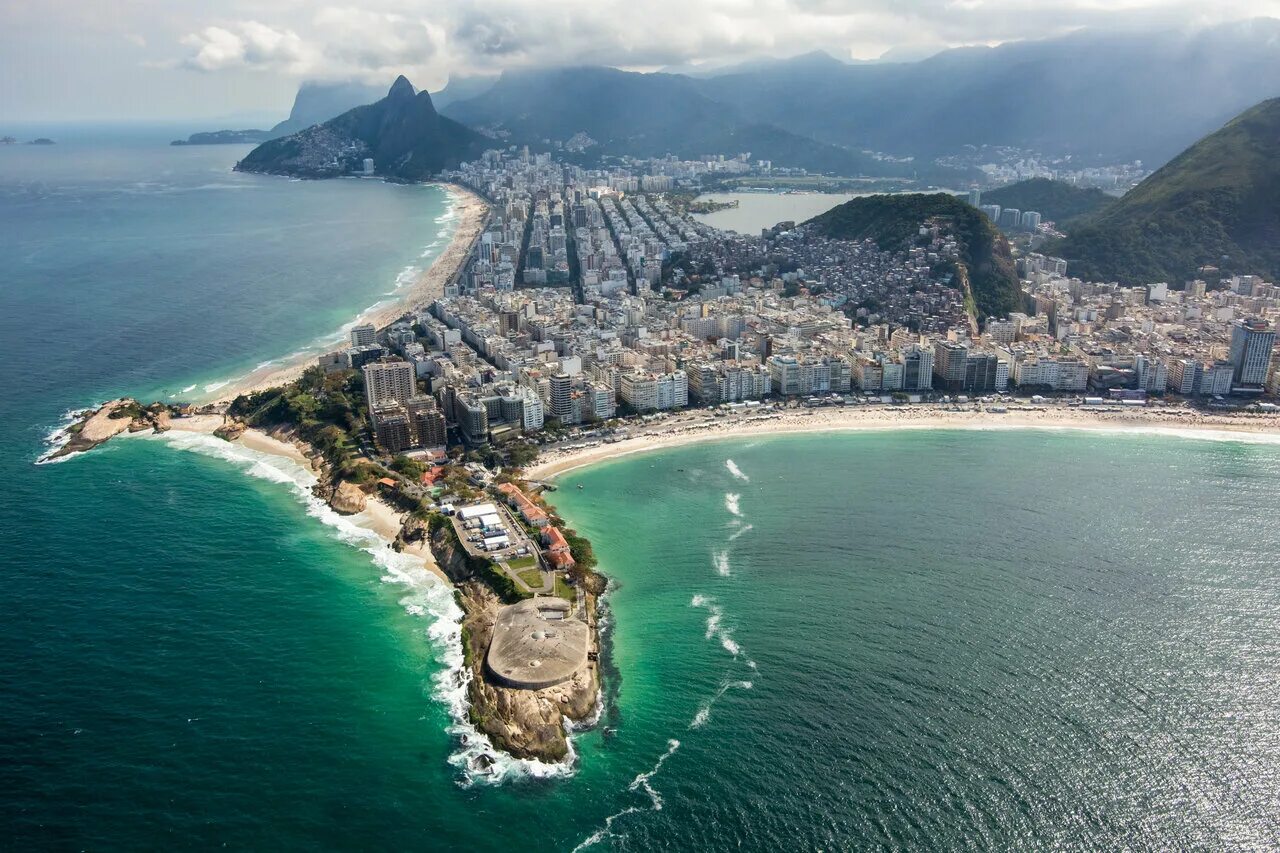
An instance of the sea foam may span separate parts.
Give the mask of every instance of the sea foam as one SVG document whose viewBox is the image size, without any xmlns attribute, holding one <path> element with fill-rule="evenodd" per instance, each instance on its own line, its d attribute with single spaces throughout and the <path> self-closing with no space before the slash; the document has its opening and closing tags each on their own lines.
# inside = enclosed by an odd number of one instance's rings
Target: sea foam
<svg viewBox="0 0 1280 853">
<path fill-rule="evenodd" d="M 310 515 L 331 529 L 333 537 L 370 555 L 384 583 L 398 584 L 406 590 L 399 603 L 409 613 L 427 621 L 426 634 L 441 669 L 433 676 L 431 696 L 446 709 L 452 721 L 447 730 L 459 744 L 447 761 L 459 771 L 461 785 L 496 784 L 519 778 L 545 778 L 572 775 L 577 757 L 570 739 L 568 759 L 563 764 L 516 759 L 496 749 L 470 722 L 468 691 L 471 675 L 464 662 L 461 637 L 462 612 L 448 584 L 426 569 L 420 557 L 394 551 L 383 537 L 358 523 L 362 516 L 341 516 L 311 492 L 318 479 L 312 471 L 287 457 L 266 453 L 203 434 L 172 431 L 158 436 L 141 432 L 134 437 L 162 441 L 176 449 L 217 458 L 231 463 L 250 476 L 287 486 Z"/>
<path fill-rule="evenodd" d="M 628 791 L 641 791 L 649 797 L 649 809 L 644 809 L 634 806 L 630 806 L 607 817 L 602 827 L 585 839 L 573 849 L 573 853 L 586 849 L 613 835 L 612 828 L 615 821 L 624 816 L 645 811 L 660 811 L 663 807 L 663 799 L 650 782 L 661 769 L 664 764 L 679 748 L 681 744 L 679 740 L 673 738 L 668 740 L 666 750 L 651 768 L 637 775 L 628 786 Z"/>
<path fill-rule="evenodd" d="M 726 493 L 724 497 L 724 503 L 726 510 L 734 516 L 741 517 L 742 513 L 740 507 L 740 495 L 736 493 Z"/>
<path fill-rule="evenodd" d="M 732 476 L 744 482 L 749 482 L 749 478 L 732 459 L 726 459 L 726 467 Z"/>
</svg>

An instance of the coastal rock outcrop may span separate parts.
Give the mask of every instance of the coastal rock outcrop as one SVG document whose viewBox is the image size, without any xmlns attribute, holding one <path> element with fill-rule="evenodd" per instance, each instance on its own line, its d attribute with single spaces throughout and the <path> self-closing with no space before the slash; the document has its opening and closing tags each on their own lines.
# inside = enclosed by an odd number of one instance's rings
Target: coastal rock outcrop
<svg viewBox="0 0 1280 853">
<path fill-rule="evenodd" d="M 471 722 L 498 747 L 517 758 L 552 762 L 563 761 L 570 754 L 565 720 L 582 720 L 590 717 L 596 706 L 599 691 L 595 662 L 590 661 L 565 682 L 540 690 L 514 689 L 495 684 L 485 677 L 483 661 L 492 638 L 496 616 L 501 603 L 489 588 L 479 581 L 468 581 L 459 586 L 460 602 L 467 615 L 463 624 L 466 663 L 471 675 L 469 694 Z"/>
<path fill-rule="evenodd" d="M 240 438 L 247 429 L 247 425 L 240 421 L 232 420 L 225 423 L 214 430 L 213 435 L 226 441 L 230 442 Z"/>
<path fill-rule="evenodd" d="M 171 412 L 166 404 L 156 403 L 144 406 L 132 398 L 120 398 L 106 403 L 96 409 L 83 411 L 66 430 L 66 441 L 60 447 L 44 456 L 41 461 L 50 461 L 89 450 L 126 431 L 133 433 L 147 431 L 164 432 L 171 428 L 170 422 Z"/>
<path fill-rule="evenodd" d="M 595 595 L 586 590 L 586 608 L 592 623 L 592 651 L 587 662 L 567 680 L 540 690 L 515 689 L 496 684 L 488 677 L 485 662 L 502 602 L 488 585 L 474 577 L 465 555 L 446 534 L 439 532 L 429 539 L 437 564 L 456 582 L 459 602 L 465 613 L 462 629 L 465 665 L 470 675 L 468 694 L 470 720 L 496 747 L 518 758 L 554 762 L 563 761 L 570 755 L 566 723 L 590 719 L 598 708 L 599 680 L 595 649 Z"/>
<path fill-rule="evenodd" d="M 340 481 L 334 489 L 328 501 L 330 506 L 336 511 L 343 514 L 355 514 L 363 511 L 367 504 L 367 497 L 357 484 L 347 481 Z"/>
</svg>

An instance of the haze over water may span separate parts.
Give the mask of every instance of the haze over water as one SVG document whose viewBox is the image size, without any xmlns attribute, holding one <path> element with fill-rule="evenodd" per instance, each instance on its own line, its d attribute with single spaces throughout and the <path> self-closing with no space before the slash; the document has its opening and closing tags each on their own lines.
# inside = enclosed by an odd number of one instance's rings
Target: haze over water
<svg viewBox="0 0 1280 853">
<path fill-rule="evenodd" d="M 31 464 L 63 411 L 124 392 L 147 394 L 214 382 L 323 338 L 388 291 L 447 225 L 439 190 L 354 181 L 306 184 L 229 173 L 236 149 L 173 149 L 158 145 L 95 151 L 91 167 L 69 147 L 0 153 L 0 345 L 7 368 L 0 403 L 0 534 L 6 619 L 0 630 L 0 821 L 12 846 L 132 849 L 162 846 L 535 849 L 666 850 L 922 848 L 1260 848 L 1280 843 L 1280 528 L 1280 447 L 1267 444 L 1030 431 L 869 433 L 710 444 L 633 457 L 566 475 L 555 501 L 594 544 L 611 578 L 607 705 L 599 727 L 578 737 L 574 776 L 467 785 L 446 705 L 448 591 L 398 576 L 395 561 L 365 552 L 351 531 L 321 523 L 287 470 L 246 455 L 224 460 L 178 439 L 124 440 L 57 465 Z"/>
</svg>

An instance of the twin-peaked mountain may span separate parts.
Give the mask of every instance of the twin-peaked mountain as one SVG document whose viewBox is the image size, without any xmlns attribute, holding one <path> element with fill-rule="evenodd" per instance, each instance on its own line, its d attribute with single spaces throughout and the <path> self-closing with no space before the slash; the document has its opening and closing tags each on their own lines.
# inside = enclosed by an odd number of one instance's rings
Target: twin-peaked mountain
<svg viewBox="0 0 1280 853">
<path fill-rule="evenodd" d="M 1247 107 L 1280 93 L 1280 20 L 1261 19 L 1195 30 L 1134 33 L 1081 31 L 1062 38 L 949 50 L 917 62 L 851 63 L 820 53 L 685 74 L 628 72 L 602 66 L 511 70 L 496 78 L 458 78 L 439 93 L 440 115 L 426 94 L 397 98 L 404 120 L 370 120 L 367 111 L 388 112 L 374 103 L 356 118 L 348 113 L 246 157 L 245 168 L 316 176 L 338 174 L 354 163 L 337 149 L 344 143 L 372 152 L 382 174 L 409 179 L 427 174 L 426 164 L 452 164 L 479 140 L 460 124 L 493 137 L 492 145 L 528 144 L 534 150 L 558 150 L 589 164 L 602 155 L 660 156 L 750 153 L 752 159 L 829 174 L 905 177 L 952 186 L 972 176 L 935 159 L 958 154 L 968 167 L 1002 157 L 1002 145 L 1064 158 L 1066 168 L 1136 159 L 1158 165 Z M 398 93 L 413 92 L 407 81 L 397 81 Z M 416 128 L 424 138 L 410 141 L 405 135 Z M 576 140 L 577 154 L 562 146 Z M 319 162 L 327 150 L 337 159 Z"/>
<path fill-rule="evenodd" d="M 330 120 L 258 146 L 236 165 L 238 170 L 319 178 L 338 176 L 361 170 L 364 159 L 372 159 L 377 175 L 408 181 L 425 179 L 482 153 L 488 140 L 460 123 L 437 114 L 429 92 L 417 90 L 401 75 L 382 99 L 350 110 Z"/>
</svg>

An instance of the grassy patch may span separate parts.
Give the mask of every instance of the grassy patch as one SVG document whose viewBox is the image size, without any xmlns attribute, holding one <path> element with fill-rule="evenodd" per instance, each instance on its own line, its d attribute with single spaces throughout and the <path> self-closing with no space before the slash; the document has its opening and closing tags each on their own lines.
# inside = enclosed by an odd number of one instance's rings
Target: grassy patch
<svg viewBox="0 0 1280 853">
<path fill-rule="evenodd" d="M 576 601 L 577 589 L 567 583 L 565 577 L 558 572 L 555 576 L 554 595 L 567 600 L 571 602 Z"/>
<path fill-rule="evenodd" d="M 541 572 L 535 567 L 514 572 L 525 584 L 532 588 L 537 589 L 542 587 L 543 581 Z"/>
</svg>

